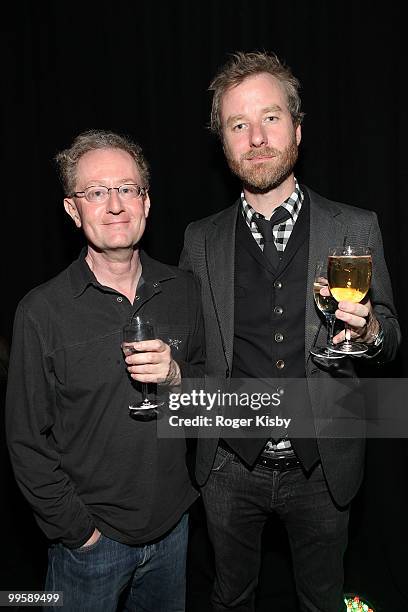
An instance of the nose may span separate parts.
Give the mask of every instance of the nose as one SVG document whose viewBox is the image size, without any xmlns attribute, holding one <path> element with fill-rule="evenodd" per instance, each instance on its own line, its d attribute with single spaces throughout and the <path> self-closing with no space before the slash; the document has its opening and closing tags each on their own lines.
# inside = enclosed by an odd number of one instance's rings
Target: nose
<svg viewBox="0 0 408 612">
<path fill-rule="evenodd" d="M 123 209 L 123 203 L 116 188 L 112 188 L 109 192 L 108 198 L 106 202 L 106 212 L 114 214 L 119 214 Z"/>
<path fill-rule="evenodd" d="M 263 146 L 267 144 L 267 136 L 265 128 L 263 124 L 253 124 L 251 128 L 250 135 L 250 142 L 253 147 L 258 147 Z"/>
</svg>

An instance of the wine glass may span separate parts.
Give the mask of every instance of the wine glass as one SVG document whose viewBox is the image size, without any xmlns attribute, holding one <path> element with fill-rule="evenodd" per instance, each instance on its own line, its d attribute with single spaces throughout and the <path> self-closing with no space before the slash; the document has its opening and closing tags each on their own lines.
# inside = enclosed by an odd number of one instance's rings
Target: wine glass
<svg viewBox="0 0 408 612">
<path fill-rule="evenodd" d="M 338 359 L 343 357 L 343 355 L 333 353 L 332 348 L 334 347 L 332 339 L 333 339 L 335 320 L 336 322 L 335 312 L 337 308 L 337 302 L 332 295 L 327 296 L 321 295 L 320 290 L 324 287 L 328 288 L 327 269 L 327 262 L 317 261 L 315 269 L 315 274 L 313 288 L 314 298 L 316 306 L 325 317 L 327 325 L 327 341 L 326 346 L 321 346 L 313 347 L 310 351 L 311 354 L 318 357 L 323 357 L 327 359 Z"/>
<path fill-rule="evenodd" d="M 138 352 L 132 343 L 147 340 L 151 340 L 157 338 L 154 325 L 151 319 L 138 315 L 132 318 L 130 324 L 124 326 L 122 330 L 122 349 L 126 357 L 127 356 Z M 141 420 L 148 420 L 157 417 L 157 408 L 163 405 L 163 402 L 152 402 L 148 396 L 148 383 L 142 382 L 142 401 L 136 402 L 129 405 L 129 413 L 131 417 Z"/>
<path fill-rule="evenodd" d="M 343 246 L 329 249 L 328 266 L 328 279 L 330 291 L 334 298 L 339 302 L 343 300 L 358 303 L 365 297 L 369 290 L 371 281 L 372 271 L 372 263 L 371 252 L 368 247 L 361 247 Z M 331 350 L 337 353 L 347 355 L 359 355 L 364 353 L 369 349 L 364 343 L 354 342 L 351 341 L 351 331 L 347 323 L 345 323 L 345 339 L 342 343 L 333 346 Z"/>
</svg>

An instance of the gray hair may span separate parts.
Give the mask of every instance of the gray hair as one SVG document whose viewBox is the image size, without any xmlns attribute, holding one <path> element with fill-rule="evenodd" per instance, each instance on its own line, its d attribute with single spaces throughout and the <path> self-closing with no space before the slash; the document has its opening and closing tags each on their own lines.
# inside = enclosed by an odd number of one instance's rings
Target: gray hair
<svg viewBox="0 0 408 612">
<path fill-rule="evenodd" d="M 258 74 L 265 73 L 272 75 L 283 85 L 287 98 L 288 109 L 292 117 L 293 122 L 296 128 L 302 121 L 305 114 L 300 110 L 301 102 L 299 94 L 300 83 L 292 73 L 290 68 L 281 62 L 275 54 L 263 52 L 235 52 L 221 68 L 210 84 L 208 89 L 213 92 L 210 126 L 211 131 L 222 139 L 221 104 L 223 95 L 230 89 L 240 84 L 247 78 Z"/>
<path fill-rule="evenodd" d="M 77 166 L 80 159 L 87 152 L 100 149 L 119 149 L 129 153 L 136 163 L 141 176 L 142 187 L 149 188 L 150 171 L 148 163 L 144 156 L 141 147 L 127 136 L 108 131 L 98 130 L 89 130 L 79 134 L 74 140 L 70 147 L 58 153 L 55 158 L 59 171 L 60 176 L 66 196 L 69 197 L 75 190 Z"/>
</svg>

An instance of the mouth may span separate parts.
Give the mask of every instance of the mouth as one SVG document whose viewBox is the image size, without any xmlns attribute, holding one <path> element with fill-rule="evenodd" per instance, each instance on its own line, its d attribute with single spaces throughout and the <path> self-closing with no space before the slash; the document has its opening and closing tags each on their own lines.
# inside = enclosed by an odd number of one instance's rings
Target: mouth
<svg viewBox="0 0 408 612">
<path fill-rule="evenodd" d="M 114 226 L 127 224 L 130 222 L 126 221 L 117 221 L 113 222 L 105 223 L 102 225 L 109 226 Z"/>
<path fill-rule="evenodd" d="M 249 158 L 247 158 L 247 161 L 261 161 L 270 160 L 274 158 L 274 156 L 272 155 L 258 155 L 260 156 L 256 156 Z"/>
<path fill-rule="evenodd" d="M 244 161 L 253 162 L 258 162 L 269 161 L 276 157 L 278 153 L 276 151 L 264 149 L 265 150 L 251 151 L 247 153 L 247 154 L 243 156 Z"/>
</svg>

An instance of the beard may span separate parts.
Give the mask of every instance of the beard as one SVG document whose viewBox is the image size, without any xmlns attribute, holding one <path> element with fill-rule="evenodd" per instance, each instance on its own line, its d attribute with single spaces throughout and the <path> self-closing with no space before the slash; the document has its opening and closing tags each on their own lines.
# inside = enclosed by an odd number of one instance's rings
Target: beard
<svg viewBox="0 0 408 612">
<path fill-rule="evenodd" d="M 231 170 L 241 181 L 244 187 L 249 191 L 253 193 L 265 193 L 279 186 L 292 173 L 298 157 L 298 145 L 294 136 L 292 140 L 289 144 L 283 151 L 270 147 L 264 147 L 257 149 L 252 149 L 245 154 L 241 155 L 240 159 L 236 159 L 231 156 L 224 146 L 224 150 L 228 164 Z M 264 155 L 273 157 L 273 159 L 267 160 L 253 164 L 247 164 L 246 161 Z"/>
</svg>

